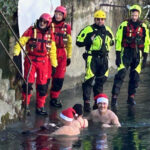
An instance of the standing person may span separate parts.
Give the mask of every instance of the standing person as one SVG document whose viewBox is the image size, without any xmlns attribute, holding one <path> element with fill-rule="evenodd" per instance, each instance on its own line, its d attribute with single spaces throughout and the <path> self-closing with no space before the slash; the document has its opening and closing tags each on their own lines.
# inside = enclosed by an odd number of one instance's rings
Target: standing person
<svg viewBox="0 0 150 150">
<path fill-rule="evenodd" d="M 71 26 L 65 22 L 66 16 L 67 16 L 67 12 L 66 8 L 62 6 L 58 6 L 55 10 L 55 13 L 52 22 L 52 30 L 54 31 L 55 41 L 56 41 L 57 55 L 58 65 L 56 69 L 54 68 L 52 69 L 55 69 L 55 72 L 53 76 L 52 77 L 52 85 L 50 91 L 50 105 L 55 107 L 60 108 L 62 107 L 62 104 L 60 100 L 58 99 L 63 85 L 65 73 L 66 71 L 66 66 L 69 66 L 71 62 L 72 48 L 71 28 Z M 49 85 L 49 80 L 48 83 Z"/>
<path fill-rule="evenodd" d="M 88 119 L 93 121 L 94 122 L 100 122 L 103 128 L 104 127 L 110 127 L 115 126 L 119 127 L 121 126 L 117 116 L 116 117 L 115 113 L 108 109 L 108 98 L 106 94 L 102 93 L 98 95 L 96 100 L 97 106 L 98 104 L 98 109 L 92 111 L 89 116 Z"/>
<path fill-rule="evenodd" d="M 40 115 L 47 115 L 47 113 L 44 108 L 45 100 L 46 98 L 47 88 L 48 68 L 48 64 L 49 58 L 50 56 L 51 64 L 53 67 L 57 67 L 56 49 L 54 36 L 52 30 L 50 29 L 50 25 L 52 21 L 52 20 L 51 16 L 47 13 L 43 13 L 37 21 L 34 26 L 32 26 L 27 29 L 19 40 L 22 46 L 26 46 L 26 48 L 27 54 L 31 60 L 32 64 L 31 72 L 30 72 L 28 80 L 28 92 L 27 103 L 26 100 L 26 86 L 25 82 L 22 86 L 23 91 L 22 92 L 23 100 L 23 104 L 24 108 L 26 106 L 29 113 L 29 105 L 31 96 L 32 96 L 31 92 L 33 88 L 32 87 L 32 86 L 35 81 L 35 73 L 37 74 L 36 81 L 36 95 L 37 93 L 36 102 L 36 113 Z M 28 71 L 29 73 L 30 63 L 27 57 L 25 57 L 24 68 L 25 68 L 24 73 L 24 78 L 27 79 Z M 19 43 L 16 43 L 15 47 L 14 48 L 14 57 L 19 55 L 21 50 Z M 49 69 L 51 73 L 51 66 L 49 65 Z"/>
<path fill-rule="evenodd" d="M 94 24 L 88 26 L 81 30 L 78 36 L 77 35 L 76 45 L 80 47 L 86 46 L 85 47 L 87 52 L 83 54 L 83 58 L 85 59 L 86 63 L 86 72 L 84 80 L 84 83 L 82 84 L 83 94 L 84 107 L 84 111 L 89 112 L 90 112 L 91 108 L 90 107 L 90 99 L 93 81 L 95 79 L 95 83 L 93 87 L 94 97 L 99 94 L 103 92 L 103 86 L 107 79 L 108 75 L 108 53 L 110 49 L 110 46 L 114 45 L 114 41 L 113 34 L 111 30 L 108 26 L 105 25 L 106 15 L 105 11 L 99 10 L 94 13 Z M 95 110 L 95 108 L 96 103 L 93 107 Z"/>
<path fill-rule="evenodd" d="M 116 36 L 116 64 L 118 68 L 118 71 L 116 75 L 115 74 L 114 82 L 112 90 L 112 98 L 111 105 L 116 107 L 117 103 L 117 98 L 120 92 L 120 89 L 124 80 L 127 71 L 130 66 L 129 82 L 128 89 L 128 96 L 127 103 L 131 105 L 135 105 L 136 103 L 134 99 L 136 91 L 136 89 L 138 86 L 140 78 L 139 76 L 142 67 L 144 68 L 146 63 L 147 57 L 149 50 L 149 32 L 145 23 L 142 22 L 139 18 L 141 14 L 141 7 L 138 5 L 132 5 L 129 10 L 130 18 L 129 20 L 122 22 L 117 31 Z"/>
</svg>

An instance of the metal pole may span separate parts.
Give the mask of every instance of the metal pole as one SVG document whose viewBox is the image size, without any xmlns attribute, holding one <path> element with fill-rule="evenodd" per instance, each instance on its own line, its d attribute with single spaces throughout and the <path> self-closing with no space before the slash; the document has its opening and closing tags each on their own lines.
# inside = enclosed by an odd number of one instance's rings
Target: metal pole
<svg viewBox="0 0 150 150">
<path fill-rule="evenodd" d="M 2 41 L 0 39 L 0 43 L 4 49 L 6 53 L 10 59 L 11 61 L 15 66 L 15 67 L 21 76 L 25 83 L 26 83 L 26 81 L 22 75 L 22 74 L 19 69 L 18 67 L 12 59 L 7 49 L 4 45 Z"/>
<path fill-rule="evenodd" d="M 26 110 L 27 104 L 28 90 L 28 80 L 32 65 L 32 63 L 29 57 L 25 51 L 23 47 L 19 41 L 18 37 L 17 36 L 10 25 L 6 18 L 2 12 L 1 10 L 0 13 L 4 20 L 7 25 L 13 34 L 16 40 L 19 44 L 25 55 L 28 59 L 30 64 L 29 73 L 28 71 L 26 82 L 25 81 L 26 85 L 26 99 L 25 112 Z"/>
<path fill-rule="evenodd" d="M 103 6 L 116 7 L 127 8 L 127 6 L 118 5 L 110 4 L 100 4 L 100 7 Z"/>
</svg>

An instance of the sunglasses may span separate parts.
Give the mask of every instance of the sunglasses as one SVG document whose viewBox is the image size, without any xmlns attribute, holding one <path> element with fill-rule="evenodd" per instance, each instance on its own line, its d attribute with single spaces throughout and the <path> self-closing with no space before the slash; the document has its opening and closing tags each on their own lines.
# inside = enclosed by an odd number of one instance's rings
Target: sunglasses
<svg viewBox="0 0 150 150">
<path fill-rule="evenodd" d="M 102 18 L 96 18 L 97 21 L 104 21 L 106 19 Z"/>
<path fill-rule="evenodd" d="M 38 21 L 45 23 L 43 24 L 47 24 L 49 22 L 43 19 L 41 19 Z"/>
</svg>

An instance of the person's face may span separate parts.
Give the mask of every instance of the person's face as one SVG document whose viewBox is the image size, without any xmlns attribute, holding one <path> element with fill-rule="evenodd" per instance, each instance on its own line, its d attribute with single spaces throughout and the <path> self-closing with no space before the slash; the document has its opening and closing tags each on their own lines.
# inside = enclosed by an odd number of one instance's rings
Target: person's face
<svg viewBox="0 0 150 150">
<path fill-rule="evenodd" d="M 64 15 L 63 14 L 63 13 L 56 11 L 55 14 L 55 18 L 57 22 L 58 20 L 58 22 L 63 20 Z"/>
<path fill-rule="evenodd" d="M 39 26 L 41 29 L 45 29 L 47 27 L 48 23 L 49 22 L 43 19 L 41 17 L 39 21 Z"/>
<path fill-rule="evenodd" d="M 98 102 L 98 109 L 100 113 L 105 113 L 106 112 L 108 108 L 108 104 L 104 102 L 100 102 L 99 104 Z"/>
<path fill-rule="evenodd" d="M 139 12 L 138 11 L 134 11 L 132 12 L 131 10 L 131 19 L 134 23 L 135 22 L 139 19 Z"/>
<path fill-rule="evenodd" d="M 103 18 L 95 18 L 95 24 L 99 26 L 103 26 L 105 23 L 105 19 Z"/>
</svg>

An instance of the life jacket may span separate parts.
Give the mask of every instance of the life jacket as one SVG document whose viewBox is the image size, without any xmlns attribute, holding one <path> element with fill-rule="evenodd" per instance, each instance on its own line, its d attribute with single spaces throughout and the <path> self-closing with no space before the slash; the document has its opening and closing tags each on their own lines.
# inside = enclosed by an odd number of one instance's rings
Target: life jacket
<svg viewBox="0 0 150 150">
<path fill-rule="evenodd" d="M 28 55 L 36 56 L 41 57 L 43 57 L 47 55 L 51 47 L 51 41 L 52 41 L 51 37 L 51 33 L 50 28 L 47 32 L 43 33 L 38 29 L 36 27 L 32 27 L 34 28 L 31 28 L 32 32 L 31 37 L 27 43 L 26 45 L 26 49 L 28 53 Z"/>
<path fill-rule="evenodd" d="M 123 40 L 122 44 L 124 48 L 125 47 L 136 48 L 136 44 L 138 48 L 143 48 L 144 46 L 144 41 L 142 40 L 143 36 L 143 29 L 141 25 L 142 24 L 141 22 L 139 26 L 135 28 L 129 21 L 128 24 L 126 28 L 125 33 L 124 32 L 125 36 L 124 35 Z"/>
<path fill-rule="evenodd" d="M 102 28 L 98 30 L 96 30 L 92 25 L 91 27 L 93 28 L 93 32 L 95 32 L 95 37 L 93 41 L 89 51 L 88 53 L 93 55 L 94 56 L 103 56 L 101 57 L 109 55 L 108 54 L 108 50 L 107 45 L 110 43 L 106 43 L 109 41 L 107 41 L 108 37 L 111 38 L 112 38 L 110 32 L 106 30 L 106 27 L 105 26 Z"/>
<path fill-rule="evenodd" d="M 52 23 L 52 29 L 54 33 L 56 45 L 57 48 L 65 48 L 67 43 L 67 23 L 62 22 L 58 24 L 56 24 Z"/>
</svg>

